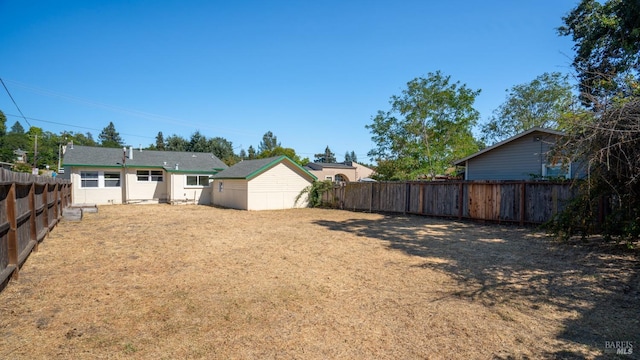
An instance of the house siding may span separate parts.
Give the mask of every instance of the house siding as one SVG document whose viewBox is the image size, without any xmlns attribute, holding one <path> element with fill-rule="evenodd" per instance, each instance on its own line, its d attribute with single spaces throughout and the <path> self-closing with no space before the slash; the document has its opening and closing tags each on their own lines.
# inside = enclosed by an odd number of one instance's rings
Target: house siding
<svg viewBox="0 0 640 360">
<path fill-rule="evenodd" d="M 81 171 L 96 171 L 100 173 L 109 172 L 121 172 L 121 169 L 93 167 L 94 168 L 86 167 L 81 168 L 72 168 L 64 169 L 70 173 L 69 177 L 72 183 L 72 198 L 74 203 L 107 204 L 122 204 L 122 187 L 104 188 L 106 187 L 86 188 L 81 187 Z"/>
<path fill-rule="evenodd" d="M 285 209 L 306 207 L 307 203 L 301 199 L 297 204 L 295 199 L 301 191 L 313 182 L 302 174 L 300 170 L 287 163 L 282 162 L 262 173 L 249 181 L 247 190 L 248 199 L 247 210 Z"/>
<path fill-rule="evenodd" d="M 215 179 L 211 191 L 212 202 L 214 205 L 238 209 L 247 209 L 247 192 L 248 184 L 247 180 L 241 179 Z M 223 185 L 223 190 L 219 192 L 221 182 Z"/>
<path fill-rule="evenodd" d="M 206 174 L 192 174 L 170 173 L 169 181 L 170 181 L 168 185 L 171 190 L 171 195 L 170 200 L 177 203 L 184 202 L 193 202 L 199 204 L 212 204 L 211 195 L 212 197 L 211 184 L 205 187 L 199 186 L 190 186 L 186 185 L 187 180 L 187 176 L 209 176 Z"/>
<path fill-rule="evenodd" d="M 547 155 L 558 136 L 552 134 L 537 132 L 529 134 L 488 152 L 466 161 L 466 180 L 530 180 L 533 175 L 540 176 L 542 172 L 542 164 L 546 163 Z M 536 138 L 541 139 L 536 142 Z"/>
</svg>

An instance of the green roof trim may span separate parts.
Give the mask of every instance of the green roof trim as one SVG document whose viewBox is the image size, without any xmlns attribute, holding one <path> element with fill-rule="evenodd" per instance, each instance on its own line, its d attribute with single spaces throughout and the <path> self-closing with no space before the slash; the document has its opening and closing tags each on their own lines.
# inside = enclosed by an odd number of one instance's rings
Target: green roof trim
<svg viewBox="0 0 640 360">
<path fill-rule="evenodd" d="M 317 180 L 317 177 L 309 172 L 305 169 L 292 160 L 286 156 L 282 155 L 269 163 L 256 170 L 252 173 L 245 177 L 246 180 L 250 180 L 265 171 L 281 162 L 286 159 L 292 164 L 304 173 L 308 174 L 314 181 Z"/>
<path fill-rule="evenodd" d="M 214 178 L 221 179 L 238 179 L 251 180 L 265 171 L 284 161 L 286 161 L 291 164 L 303 174 L 308 176 L 313 181 L 317 180 L 317 177 L 295 162 L 286 156 L 282 155 L 277 157 L 262 159 L 248 160 L 238 163 L 216 175 Z"/>
</svg>

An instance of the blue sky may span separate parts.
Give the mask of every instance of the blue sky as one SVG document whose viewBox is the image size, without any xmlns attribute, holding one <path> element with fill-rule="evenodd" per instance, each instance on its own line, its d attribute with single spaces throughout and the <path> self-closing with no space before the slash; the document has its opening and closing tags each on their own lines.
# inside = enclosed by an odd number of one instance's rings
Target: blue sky
<svg viewBox="0 0 640 360">
<path fill-rule="evenodd" d="M 177 134 L 188 139 L 197 130 L 207 137 L 221 136 L 232 142 L 236 152 L 259 144 L 265 132 L 272 131 L 284 147 L 293 147 L 300 156 L 312 158 L 328 145 L 341 162 L 345 151 L 355 151 L 360 161 L 370 162 L 366 154 L 374 145 L 366 127 L 378 110 L 389 110 L 389 97 L 402 91 L 408 81 L 438 70 L 471 88 L 483 90 L 474 104 L 484 122 L 505 99 L 506 90 L 517 84 L 526 83 L 545 72 L 571 73 L 572 40 L 555 34 L 562 17 L 577 5 L 577 0 L 535 0 L 436 1 L 426 0 L 220 1 L 62 0 L 38 1 L 0 0 L 0 75 L 20 108 L 31 124 L 56 133 L 66 130 L 93 133 L 94 139 L 111 120 L 127 144 L 135 146 L 153 144 L 159 130 L 166 136 Z M 4 89 L 0 89 L 0 109 L 7 114 L 9 127 L 18 119 L 28 129 Z"/>
</svg>

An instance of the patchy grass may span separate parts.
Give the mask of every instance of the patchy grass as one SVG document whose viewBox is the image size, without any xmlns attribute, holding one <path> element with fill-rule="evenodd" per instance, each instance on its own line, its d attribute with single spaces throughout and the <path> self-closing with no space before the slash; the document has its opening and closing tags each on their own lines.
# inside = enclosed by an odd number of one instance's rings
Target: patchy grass
<svg viewBox="0 0 640 360">
<path fill-rule="evenodd" d="M 97 214 L 87 214 L 81 222 L 62 222 L 22 267 L 19 281 L 13 281 L 0 295 L 0 358 L 27 359 L 63 358 L 84 359 L 167 359 L 294 358 L 315 359 L 338 358 L 461 358 L 594 358 L 602 355 L 605 341 L 634 341 L 640 347 L 638 264 L 636 255 L 604 248 L 555 243 L 541 234 L 513 227 L 487 226 L 411 216 L 392 216 L 319 209 L 249 212 L 198 206 L 102 206 Z"/>
</svg>

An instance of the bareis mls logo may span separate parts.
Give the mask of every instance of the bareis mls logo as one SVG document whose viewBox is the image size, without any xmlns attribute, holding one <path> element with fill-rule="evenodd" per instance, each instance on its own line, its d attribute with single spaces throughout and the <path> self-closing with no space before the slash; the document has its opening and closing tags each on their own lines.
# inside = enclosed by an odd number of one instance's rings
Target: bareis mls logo
<svg viewBox="0 0 640 360">
<path fill-rule="evenodd" d="M 625 355 L 629 355 L 633 354 L 633 343 L 630 341 L 605 341 L 605 353 Z"/>
</svg>

